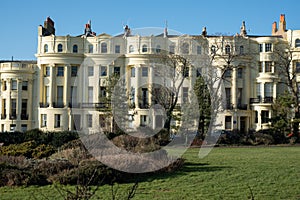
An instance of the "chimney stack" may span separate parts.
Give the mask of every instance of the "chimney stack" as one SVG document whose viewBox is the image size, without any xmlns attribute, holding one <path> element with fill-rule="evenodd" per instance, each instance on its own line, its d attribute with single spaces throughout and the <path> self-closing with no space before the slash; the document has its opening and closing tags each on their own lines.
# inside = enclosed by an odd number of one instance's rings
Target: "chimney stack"
<svg viewBox="0 0 300 200">
<path fill-rule="evenodd" d="M 285 32 L 286 30 L 286 26 L 285 15 L 283 14 L 280 15 L 279 30 Z"/>
<path fill-rule="evenodd" d="M 286 38 L 286 25 L 285 14 L 281 14 L 280 16 L 279 25 L 277 28 L 277 23 L 275 22 L 273 22 L 272 27 L 272 35 L 283 36 L 281 37 Z"/>
<path fill-rule="evenodd" d="M 278 30 L 277 27 L 277 22 L 273 22 L 272 27 L 272 35 L 275 35 Z"/>
</svg>

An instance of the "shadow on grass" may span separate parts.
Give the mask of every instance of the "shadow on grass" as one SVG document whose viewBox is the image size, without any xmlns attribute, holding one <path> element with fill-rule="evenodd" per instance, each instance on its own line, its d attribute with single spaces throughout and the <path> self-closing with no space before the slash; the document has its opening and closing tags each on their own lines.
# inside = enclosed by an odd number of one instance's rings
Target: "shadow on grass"
<svg viewBox="0 0 300 200">
<path fill-rule="evenodd" d="M 149 182 L 154 180 L 175 178 L 179 176 L 184 176 L 190 174 L 188 173 L 193 173 L 197 172 L 201 173 L 202 172 L 213 172 L 222 170 L 227 169 L 233 167 L 225 166 L 211 166 L 207 163 L 201 163 L 185 162 L 182 168 L 179 169 L 173 172 L 156 172 L 140 174 L 132 174 L 132 179 L 128 179 L 126 182 L 128 181 L 128 183 L 136 181 L 141 182 Z"/>
</svg>

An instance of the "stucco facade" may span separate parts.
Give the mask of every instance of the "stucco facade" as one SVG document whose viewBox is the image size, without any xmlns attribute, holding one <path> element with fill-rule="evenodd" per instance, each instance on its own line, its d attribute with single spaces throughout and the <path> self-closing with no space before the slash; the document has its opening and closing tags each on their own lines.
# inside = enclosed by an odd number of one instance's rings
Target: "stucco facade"
<svg viewBox="0 0 300 200">
<path fill-rule="evenodd" d="M 151 86 L 158 81 L 155 70 L 160 67 L 158 63 L 153 61 L 160 53 L 165 52 L 181 55 L 197 62 L 192 63 L 194 67 L 189 69 L 188 77 L 184 82 L 179 93 L 179 104 L 181 104 L 192 89 L 197 75 L 205 73 L 203 67 L 209 65 L 219 68 L 219 77 L 222 77 L 226 104 L 223 111 L 216 116 L 221 129 L 233 130 L 238 129 L 242 132 L 253 130 L 267 129 L 270 125 L 268 119 L 272 117 L 272 105 L 279 94 L 284 92 L 285 88 L 281 83 L 281 75 L 277 73 L 276 64 L 275 49 L 283 49 L 291 44 L 294 55 L 292 65 L 296 66 L 300 57 L 300 31 L 294 30 L 286 30 L 285 16 L 281 15 L 278 29 L 275 22 L 272 27 L 272 35 L 262 36 L 248 35 L 243 21 L 240 33 L 233 36 L 215 36 L 207 34 L 206 28 L 200 35 L 176 35 L 168 34 L 167 27 L 156 35 L 145 35 L 131 33 L 129 27 L 124 27 L 124 33 L 114 36 L 103 33 L 99 35 L 93 32 L 90 22 L 85 25 L 84 34 L 77 36 L 55 36 L 54 22 L 48 17 L 43 26 L 39 26 L 38 31 L 37 64 L 27 64 L 25 68 L 17 67 L 15 62 L 7 62 L 1 63 L 1 88 L 7 83 L 7 90 L 1 90 L 1 131 L 8 131 L 16 123 L 16 130 L 21 130 L 33 128 L 38 128 L 49 131 L 91 129 L 99 127 L 108 131 L 112 129 L 111 118 L 107 116 L 105 98 L 107 94 L 107 85 L 108 77 L 114 73 L 125 76 L 129 109 L 128 116 L 133 116 L 129 127 L 143 126 L 147 125 L 155 129 L 161 127 L 164 122 L 162 116 L 154 113 L 151 107 L 154 103 L 152 97 Z M 13 121 L 8 117 L 12 112 L 12 104 L 16 103 L 10 99 L 17 99 L 15 115 L 17 119 Z M 27 109 L 28 119 L 24 121 L 22 106 L 27 98 Z M 22 80 L 28 81 L 28 90 L 24 92 L 20 90 Z M 11 79 L 16 79 L 18 87 L 16 91 L 11 89 Z"/>
</svg>

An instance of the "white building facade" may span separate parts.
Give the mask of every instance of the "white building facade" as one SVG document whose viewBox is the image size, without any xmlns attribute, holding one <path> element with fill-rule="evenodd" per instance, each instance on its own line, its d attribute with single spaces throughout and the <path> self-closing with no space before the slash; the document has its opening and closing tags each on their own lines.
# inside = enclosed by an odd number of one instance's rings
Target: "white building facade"
<svg viewBox="0 0 300 200">
<path fill-rule="evenodd" d="M 90 23 L 86 24 L 84 34 L 77 36 L 55 36 L 54 22 L 48 17 L 43 26 L 39 27 L 38 34 L 37 63 L 23 68 L 12 67 L 15 63 L 1 63 L 1 131 L 16 130 L 22 131 L 33 128 L 52 131 L 92 129 L 99 127 L 107 131 L 112 130 L 111 116 L 106 115 L 108 107 L 105 101 L 107 95 L 108 77 L 114 74 L 125 76 L 129 110 L 129 117 L 132 116 L 130 127 L 149 126 L 155 129 L 163 126 L 164 120 L 163 115 L 152 113 L 153 98 L 152 85 L 158 80 L 155 70 L 160 67 L 153 59 L 163 52 L 181 55 L 190 59 L 205 60 L 202 64 L 189 69 L 188 77 L 184 82 L 179 93 L 179 105 L 185 100 L 193 88 L 194 79 L 202 73 L 203 63 L 207 63 L 218 68 L 223 81 L 226 104 L 222 113 L 218 113 L 217 120 L 221 129 L 231 130 L 237 129 L 244 133 L 250 130 L 268 129 L 270 125 L 268 119 L 272 117 L 272 105 L 279 94 L 284 92 L 285 88 L 280 82 L 281 78 L 276 72 L 276 59 L 273 51 L 278 47 L 282 47 L 291 43 L 295 55 L 292 64 L 300 73 L 300 31 L 286 30 L 285 16 L 281 14 L 278 30 L 275 22 L 273 26 L 272 35 L 266 36 L 247 35 L 244 21 L 240 33 L 233 36 L 212 36 L 207 34 L 206 29 L 199 35 L 169 35 L 166 28 L 161 34 L 146 36 L 131 33 L 129 28 L 125 27 L 124 34 L 113 36 L 104 33 L 99 35 L 93 32 Z M 28 84 L 27 91 L 20 90 L 22 86 Z M 15 86 L 14 79 L 17 79 L 17 90 L 13 90 Z M 13 123 L 10 114 L 14 119 Z"/>
</svg>

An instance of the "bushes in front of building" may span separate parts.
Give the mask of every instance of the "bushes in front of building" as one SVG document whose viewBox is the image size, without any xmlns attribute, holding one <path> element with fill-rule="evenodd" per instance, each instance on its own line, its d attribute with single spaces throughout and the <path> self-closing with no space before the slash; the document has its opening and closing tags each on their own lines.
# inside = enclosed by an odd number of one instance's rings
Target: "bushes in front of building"
<svg viewBox="0 0 300 200">
<path fill-rule="evenodd" d="M 76 139 L 80 138 L 79 137 L 77 132 L 68 131 L 52 132 L 44 132 L 38 129 L 34 129 L 28 131 L 24 133 L 20 132 L 4 132 L 0 133 L 0 144 L 1 142 L 5 146 L 12 144 L 19 144 L 30 141 L 35 141 L 38 145 L 43 144 L 50 145 L 56 148 L 57 148 L 70 141 Z"/>
</svg>

